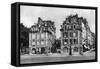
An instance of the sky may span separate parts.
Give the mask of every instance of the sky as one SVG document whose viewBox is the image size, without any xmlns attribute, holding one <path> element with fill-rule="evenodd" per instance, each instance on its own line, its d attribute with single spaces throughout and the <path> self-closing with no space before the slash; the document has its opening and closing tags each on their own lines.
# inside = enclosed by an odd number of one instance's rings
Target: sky
<svg viewBox="0 0 100 69">
<path fill-rule="evenodd" d="M 95 10 L 91 9 L 93 10 L 89 9 L 82 9 L 68 8 L 62 8 L 52 7 L 48 7 L 34 6 L 20 6 L 20 22 L 24 24 L 26 27 L 30 27 L 36 23 L 37 23 L 38 19 L 38 17 L 41 17 L 41 19 L 46 20 L 50 20 L 55 22 L 56 30 L 56 37 L 59 38 L 61 34 L 60 31 L 61 26 L 66 17 L 70 15 L 78 14 L 79 17 L 82 17 L 87 19 L 88 23 L 89 26 L 91 31 L 95 33 Z"/>
</svg>

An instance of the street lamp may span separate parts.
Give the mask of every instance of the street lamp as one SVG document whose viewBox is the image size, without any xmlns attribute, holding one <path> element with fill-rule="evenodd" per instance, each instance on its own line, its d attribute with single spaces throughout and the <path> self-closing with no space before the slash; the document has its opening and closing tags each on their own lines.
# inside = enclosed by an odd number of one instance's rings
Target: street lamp
<svg viewBox="0 0 100 69">
<path fill-rule="evenodd" d="M 71 52 L 72 48 L 71 50 L 71 44 L 69 44 L 70 46 L 69 51 L 69 55 L 72 55 L 72 50 Z"/>
</svg>

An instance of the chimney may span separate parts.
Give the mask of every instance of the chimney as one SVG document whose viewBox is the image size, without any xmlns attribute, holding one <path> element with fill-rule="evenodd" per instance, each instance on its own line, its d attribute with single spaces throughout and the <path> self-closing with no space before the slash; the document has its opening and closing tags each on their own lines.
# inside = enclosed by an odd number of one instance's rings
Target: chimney
<svg viewBox="0 0 100 69">
<path fill-rule="evenodd" d="M 39 16 L 38 19 L 38 23 L 42 21 L 42 20 Z"/>
</svg>

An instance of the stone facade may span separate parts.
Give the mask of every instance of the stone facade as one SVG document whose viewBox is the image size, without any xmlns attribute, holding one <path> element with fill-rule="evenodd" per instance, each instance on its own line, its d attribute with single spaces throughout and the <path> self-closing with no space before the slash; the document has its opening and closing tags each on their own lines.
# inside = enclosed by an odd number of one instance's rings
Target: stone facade
<svg viewBox="0 0 100 69">
<path fill-rule="evenodd" d="M 56 29 L 54 24 L 55 23 L 49 20 L 45 21 L 47 20 L 43 20 L 40 18 L 38 18 L 38 23 L 37 24 L 32 26 L 30 29 L 29 38 L 29 42 L 30 54 L 38 54 L 47 53 L 51 52 L 51 48 L 56 38 L 55 33 Z"/>
<path fill-rule="evenodd" d="M 83 50 L 82 45 L 82 25 L 81 21 L 82 19 L 78 17 L 77 13 L 76 15 L 71 16 L 73 15 L 68 16 L 68 19 L 67 17 L 61 26 L 61 30 L 60 28 L 61 34 L 61 45 L 62 53 L 67 53 L 65 54 L 71 55 L 82 54 L 82 48 Z"/>
</svg>

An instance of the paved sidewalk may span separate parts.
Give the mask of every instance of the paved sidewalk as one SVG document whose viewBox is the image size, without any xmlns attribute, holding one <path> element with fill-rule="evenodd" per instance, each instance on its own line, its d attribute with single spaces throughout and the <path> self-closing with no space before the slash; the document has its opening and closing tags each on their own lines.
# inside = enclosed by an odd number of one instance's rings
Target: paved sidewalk
<svg viewBox="0 0 100 69">
<path fill-rule="evenodd" d="M 45 55 L 29 55 L 31 56 L 27 55 L 23 55 L 22 57 L 21 55 L 21 64 L 28 63 L 39 63 L 43 62 L 41 63 L 46 62 L 52 62 L 65 61 L 71 61 L 84 60 L 90 60 L 95 59 L 95 56 L 67 56 L 63 55 L 62 57 L 60 54 L 58 58 L 58 55 L 47 56 Z"/>
<path fill-rule="evenodd" d="M 51 54 L 47 54 L 49 55 L 43 54 L 36 54 L 28 55 L 30 54 L 22 55 L 21 54 L 21 58 L 30 58 L 43 57 L 68 57 L 70 55 L 66 54 L 62 54 L 55 53 Z M 95 56 L 95 52 L 89 53 L 91 52 L 87 52 L 83 53 L 83 55 L 75 54 L 77 55 L 71 55 L 74 56 L 78 56 L 76 57 L 84 56 L 89 57 L 87 56 L 91 57 L 89 56 Z"/>
</svg>

